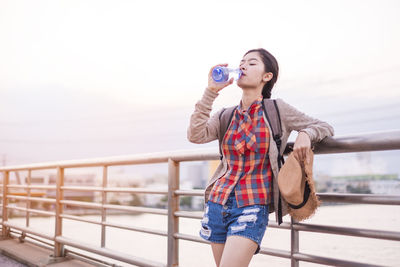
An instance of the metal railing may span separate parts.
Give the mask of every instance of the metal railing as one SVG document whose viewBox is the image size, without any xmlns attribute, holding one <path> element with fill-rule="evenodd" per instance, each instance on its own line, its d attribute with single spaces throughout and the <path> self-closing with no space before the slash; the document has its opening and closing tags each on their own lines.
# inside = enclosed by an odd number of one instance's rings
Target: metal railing
<svg viewBox="0 0 400 267">
<path fill-rule="evenodd" d="M 215 150 L 197 150 L 135 155 L 95 159 L 66 161 L 14 166 L 1 167 L 0 171 L 3 175 L 2 195 L 2 234 L 4 238 L 18 231 L 22 239 L 29 238 L 43 243 L 47 246 L 51 246 L 54 251 L 53 256 L 56 258 L 68 255 L 79 257 L 88 257 L 64 248 L 68 246 L 134 265 L 143 266 L 179 266 L 179 240 L 185 240 L 203 243 L 208 243 L 199 237 L 185 234 L 179 232 L 179 217 L 201 219 L 201 216 L 191 211 L 185 211 L 179 210 L 179 196 L 203 196 L 203 190 L 180 190 L 180 175 L 179 168 L 181 162 L 215 160 L 220 159 Z M 279 227 L 275 221 L 269 222 L 269 227 L 289 230 L 291 234 L 291 247 L 288 251 L 271 248 L 261 247 L 260 254 L 275 256 L 290 259 L 292 267 L 298 266 L 300 261 L 337 266 L 373 266 L 363 263 L 357 262 L 306 254 L 299 251 L 299 231 L 343 235 L 400 241 L 400 232 L 373 230 L 301 223 L 292 221 L 282 223 Z M 167 263 L 161 263 L 106 248 L 106 231 L 107 227 L 123 229 L 167 237 Z M 168 163 L 168 190 L 151 190 L 143 188 L 123 188 L 107 187 L 108 182 L 108 167 L 113 166 L 147 164 Z M 400 131 L 387 132 L 344 137 L 328 138 L 315 145 L 314 152 L 319 154 L 357 152 L 364 151 L 395 150 L 400 149 Z M 107 222 L 106 210 L 118 210 L 126 212 L 138 212 L 164 215 L 168 215 L 168 230 L 164 231 Z M 158 194 L 168 195 L 168 209 L 152 208 L 107 204 L 107 192 Z M 74 220 L 101 226 L 101 240 L 99 246 L 95 246 L 63 236 L 63 219 Z M 400 196 L 361 194 L 339 194 L 319 193 L 320 199 L 325 202 L 390 205 L 400 205 Z M 102 187 L 74 186 L 64 186 L 64 172 L 67 168 L 102 167 Z M 33 229 L 29 225 L 30 213 L 55 217 L 54 234 L 50 235 Z M 101 192 L 101 203 L 66 200 L 63 195 L 65 190 L 82 191 L 94 191 Z M 57 170 L 56 185 L 31 185 L 31 171 L 53 169 Z M 64 213 L 64 205 L 101 210 L 101 222 Z M 26 212 L 26 227 L 8 221 L 8 214 L 11 209 Z M 10 172 L 28 171 L 27 180 L 25 185 L 15 185 L 9 183 Z M 32 189 L 55 190 L 56 194 L 55 198 L 39 197 L 32 196 Z M 31 202 L 51 203 L 55 205 L 55 212 L 31 208 Z M 9 205 L 9 199 L 26 201 L 26 207 L 17 207 Z M 10 189 L 25 190 L 26 196 L 11 194 Z M 48 240 L 53 243 L 44 242 L 40 239 Z M 287 144 L 289 149 L 294 144 Z"/>
</svg>

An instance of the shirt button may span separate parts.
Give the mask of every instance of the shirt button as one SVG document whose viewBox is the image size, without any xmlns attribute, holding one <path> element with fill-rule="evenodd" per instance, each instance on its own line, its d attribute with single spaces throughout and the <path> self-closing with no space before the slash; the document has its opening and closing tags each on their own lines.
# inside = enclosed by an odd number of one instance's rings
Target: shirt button
<svg viewBox="0 0 400 267">
<path fill-rule="evenodd" d="M 228 208 L 225 204 L 223 207 L 224 210 L 228 209 Z"/>
</svg>

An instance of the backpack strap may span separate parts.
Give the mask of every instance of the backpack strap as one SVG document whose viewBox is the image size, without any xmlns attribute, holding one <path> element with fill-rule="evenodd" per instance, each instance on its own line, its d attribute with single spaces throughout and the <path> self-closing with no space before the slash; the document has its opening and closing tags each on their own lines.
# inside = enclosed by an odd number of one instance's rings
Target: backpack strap
<svg viewBox="0 0 400 267">
<path fill-rule="evenodd" d="M 280 170 L 280 167 L 281 169 L 282 163 L 284 163 L 283 157 L 281 154 L 281 150 L 282 140 L 281 142 L 282 133 L 281 120 L 279 110 L 275 100 L 269 99 L 264 99 L 263 104 L 264 113 L 265 113 L 267 119 L 272 131 L 272 135 L 278 149 L 278 166 Z"/>
<path fill-rule="evenodd" d="M 281 156 L 281 150 L 282 140 L 281 142 L 282 133 L 281 120 L 279 110 L 277 105 L 276 100 L 264 99 L 263 104 L 263 108 L 267 119 L 272 131 L 272 135 L 275 142 L 277 146 L 278 152 L 278 168 L 280 169 L 284 162 L 283 154 Z M 281 194 L 279 190 L 278 213 L 278 226 L 283 222 L 282 217 L 282 207 Z"/>
<path fill-rule="evenodd" d="M 225 108 L 223 109 L 219 116 L 220 123 L 219 142 L 219 146 L 220 158 L 222 161 L 222 147 L 221 147 L 223 139 L 233 117 L 235 109 L 238 107 L 236 106 L 231 106 L 233 107 Z"/>
</svg>

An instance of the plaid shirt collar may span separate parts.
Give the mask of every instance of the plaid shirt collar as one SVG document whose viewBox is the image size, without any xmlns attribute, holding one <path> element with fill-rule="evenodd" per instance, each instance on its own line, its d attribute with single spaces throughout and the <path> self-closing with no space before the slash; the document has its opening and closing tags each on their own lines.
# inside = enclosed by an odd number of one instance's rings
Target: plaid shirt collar
<svg viewBox="0 0 400 267">
<path fill-rule="evenodd" d="M 236 108 L 235 113 L 235 118 L 236 130 L 233 134 L 234 144 L 235 148 L 240 154 L 244 154 L 246 148 L 254 152 L 257 152 L 256 136 L 254 132 L 253 120 L 258 122 L 259 118 L 259 110 L 261 107 L 261 103 L 263 99 L 261 95 L 260 97 L 255 100 L 246 111 L 242 109 L 242 102 L 240 102 L 240 105 Z"/>
</svg>

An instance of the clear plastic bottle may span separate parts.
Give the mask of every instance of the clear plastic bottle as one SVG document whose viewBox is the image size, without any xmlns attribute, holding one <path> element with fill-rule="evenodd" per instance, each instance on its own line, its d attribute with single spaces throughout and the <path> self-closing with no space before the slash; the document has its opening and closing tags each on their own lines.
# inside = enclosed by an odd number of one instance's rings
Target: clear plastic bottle
<svg viewBox="0 0 400 267">
<path fill-rule="evenodd" d="M 215 82 L 222 83 L 226 82 L 231 78 L 232 78 L 233 76 L 234 80 L 238 80 L 241 76 L 242 75 L 242 71 L 238 68 L 233 68 L 223 67 L 217 66 L 219 67 L 215 67 L 212 72 L 212 77 Z"/>
</svg>

